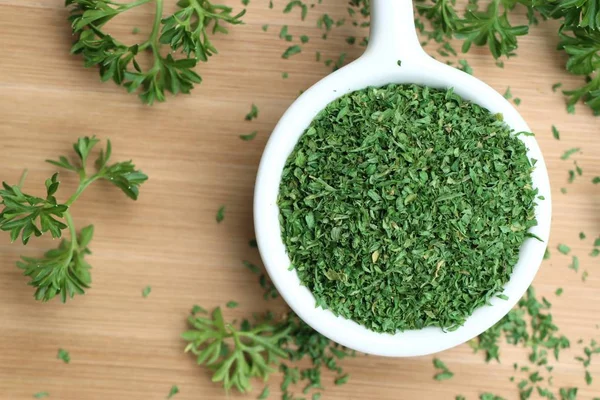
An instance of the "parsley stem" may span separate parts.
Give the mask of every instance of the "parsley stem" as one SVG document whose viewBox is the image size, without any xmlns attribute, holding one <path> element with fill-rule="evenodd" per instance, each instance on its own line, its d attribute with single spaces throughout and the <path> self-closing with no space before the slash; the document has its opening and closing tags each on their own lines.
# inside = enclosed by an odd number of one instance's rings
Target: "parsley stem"
<svg viewBox="0 0 600 400">
<path fill-rule="evenodd" d="M 65 211 L 64 216 L 65 220 L 66 220 L 71 238 L 70 245 L 70 252 L 72 253 L 75 249 L 77 245 L 77 235 L 74 222 L 71 215 L 69 211 Z M 69 257 L 70 261 L 71 257 Z"/>
<path fill-rule="evenodd" d="M 67 206 L 71 206 L 78 198 L 88 186 L 96 180 L 102 177 L 100 176 L 102 175 L 96 174 L 94 175 L 87 179 L 86 180 L 84 176 L 80 181 L 80 183 L 75 193 L 66 201 L 65 205 Z"/>
<path fill-rule="evenodd" d="M 28 173 L 28 169 L 24 169 L 20 178 L 17 186 L 21 189 L 23 185 Z"/>
</svg>

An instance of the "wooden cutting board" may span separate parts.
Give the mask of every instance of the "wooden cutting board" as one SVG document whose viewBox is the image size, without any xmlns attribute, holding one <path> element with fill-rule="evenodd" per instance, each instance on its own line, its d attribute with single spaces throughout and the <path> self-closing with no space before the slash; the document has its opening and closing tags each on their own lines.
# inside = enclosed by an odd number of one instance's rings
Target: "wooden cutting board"
<svg viewBox="0 0 600 400">
<path fill-rule="evenodd" d="M 241 264 L 242 259 L 259 263 L 258 253 L 247 245 L 253 236 L 252 211 L 253 184 L 261 153 L 274 124 L 299 93 L 331 71 L 322 62 L 346 52 L 346 62 L 358 57 L 364 48 L 344 42 L 347 36 L 363 37 L 366 31 L 346 23 L 323 40 L 315 19 L 326 13 L 336 20 L 346 16 L 346 0 L 327 0 L 310 10 L 306 21 L 300 21 L 299 10 L 283 15 L 284 1 L 269 9 L 267 0 L 251 0 L 244 25 L 232 27 L 229 35 L 214 38 L 219 54 L 197 68 L 205 82 L 191 93 L 148 108 L 113 83 L 101 83 L 96 70 L 83 68 L 81 57 L 69 56 L 71 37 L 63 0 L 0 0 L 0 117 L 1 179 L 15 184 L 24 168 L 30 169 L 25 190 L 41 195 L 44 180 L 56 170 L 43 160 L 72 152 L 70 145 L 82 134 L 112 139 L 114 160 L 132 159 L 150 178 L 136 203 L 127 199 L 115 188 L 102 182 L 91 186 L 72 209 L 79 228 L 94 223 L 92 289 L 64 305 L 55 300 L 44 305 L 34 301 L 28 280 L 14 264 L 20 255 L 37 256 L 55 244 L 50 238 L 34 239 L 27 247 L 9 243 L 7 234 L 0 235 L 0 399 L 28 399 L 41 390 L 60 400 L 165 399 L 172 384 L 181 388 L 176 400 L 238 398 L 211 383 L 208 371 L 183 352 L 184 344 L 178 335 L 186 328 L 185 318 L 194 303 L 210 308 L 235 299 L 241 307 L 226 311 L 229 317 L 238 319 L 267 309 L 286 310 L 282 301 L 264 302 L 255 278 Z M 519 110 L 535 132 L 550 170 L 554 210 L 550 260 L 545 261 L 534 283 L 538 293 L 552 301 L 555 322 L 571 340 L 573 350 L 564 353 L 555 365 L 554 387 L 578 386 L 581 400 L 600 394 L 600 362 L 592 363 L 590 371 L 596 378 L 592 386 L 585 386 L 583 367 L 573 358 L 583 352 L 577 340 L 600 339 L 600 258 L 589 258 L 593 240 L 600 235 L 600 186 L 591 184 L 592 176 L 600 176 L 600 121 L 581 105 L 574 116 L 566 114 L 563 96 L 552 92 L 552 83 L 563 82 L 563 88 L 571 88 L 581 80 L 564 72 L 565 55 L 555 51 L 557 24 L 550 22 L 532 28 L 531 34 L 519 40 L 518 57 L 505 62 L 504 70 L 496 67 L 486 48 L 474 48 L 467 57 L 477 76 L 503 93 L 509 85 L 514 96 L 523 100 Z M 434 382 L 431 357 L 400 359 L 362 356 L 343 362 L 352 377 L 346 386 L 334 386 L 331 374 L 324 377 L 326 399 L 453 399 L 458 393 L 473 399 L 486 390 L 509 399 L 517 398 L 516 384 L 509 382 L 513 361 L 527 359 L 526 350 L 503 346 L 500 364 L 487 364 L 465 344 L 438 356 L 456 373 L 452 381 Z M 147 27 L 153 15 L 151 6 L 112 24 L 115 35 L 129 35 L 133 26 Z M 302 33 L 310 37 L 301 54 L 284 61 L 280 56 L 290 44 L 278 38 L 280 27 L 286 23 L 296 43 Z M 585 172 L 572 185 L 566 182 L 573 161 L 562 161 L 559 156 L 570 147 L 582 147 L 576 159 Z M 579 274 L 567 268 L 570 258 L 555 251 L 557 243 L 567 243 L 581 260 Z M 59 198 L 64 199 L 76 188 L 76 178 L 65 172 Z M 251 123 L 243 120 L 253 102 L 259 107 L 259 118 Z M 58 348 L 69 350 L 72 360 L 68 365 L 55 358 Z M 217 225 L 214 214 L 221 205 L 226 205 L 225 221 Z M 238 135 L 258 131 L 255 141 L 241 142 Z M 279 375 L 271 381 L 272 398 L 278 398 Z M 552 139 L 551 124 L 558 126 L 562 140 Z M 140 291 L 147 285 L 153 288 L 149 298 L 143 298 Z M 565 290 L 559 299 L 553 293 L 559 286 Z M 587 282 L 581 282 L 582 270 L 589 271 Z M 258 381 L 251 399 L 264 387 Z M 315 51 L 322 53 L 321 63 L 315 62 Z M 587 240 L 577 238 L 580 230 L 586 233 Z M 239 0 L 226 2 L 239 9 Z"/>
</svg>

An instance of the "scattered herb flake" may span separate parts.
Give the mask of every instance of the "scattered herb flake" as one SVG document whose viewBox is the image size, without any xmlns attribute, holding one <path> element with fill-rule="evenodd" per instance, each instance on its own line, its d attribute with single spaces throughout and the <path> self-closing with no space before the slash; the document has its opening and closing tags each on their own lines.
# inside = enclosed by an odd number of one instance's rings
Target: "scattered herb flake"
<svg viewBox="0 0 600 400">
<path fill-rule="evenodd" d="M 562 86 L 562 83 L 559 82 L 552 85 L 552 91 L 555 92 L 556 92 L 556 90 Z"/>
<path fill-rule="evenodd" d="M 261 269 L 259 267 L 252 263 L 248 261 L 244 260 L 243 262 L 242 260 L 243 265 L 247 268 L 252 272 L 258 275 L 262 274 L 261 273 Z"/>
<path fill-rule="evenodd" d="M 508 86 L 503 96 L 504 96 L 505 99 L 511 99 L 513 97 L 511 92 L 510 90 L 510 86 Z"/>
<path fill-rule="evenodd" d="M 558 130 L 555 126 L 556 125 L 552 125 L 552 132 L 554 139 L 559 140 L 560 140 L 560 134 Z"/>
<path fill-rule="evenodd" d="M 306 35 L 301 35 L 300 38 L 301 43 L 305 44 L 305 43 L 309 42 L 309 37 Z"/>
<path fill-rule="evenodd" d="M 143 298 L 147 298 L 150 294 L 152 289 L 151 286 L 145 286 L 147 287 L 143 288 L 142 293 Z"/>
<path fill-rule="evenodd" d="M 230 301 L 226 303 L 226 307 L 229 308 L 234 309 L 232 308 L 236 308 L 240 305 L 236 302 L 234 301 Z"/>
<path fill-rule="evenodd" d="M 566 255 L 568 255 L 571 250 L 570 247 L 564 244 L 559 244 L 557 247 L 558 251 L 563 254 Z"/>
<path fill-rule="evenodd" d="M 45 398 L 50 396 L 51 395 L 47 392 L 38 392 L 33 395 L 34 398 Z"/>
<path fill-rule="evenodd" d="M 558 288 L 557 290 L 556 288 L 555 295 L 557 296 L 561 296 L 563 292 L 563 288 Z"/>
<path fill-rule="evenodd" d="M 345 374 L 335 379 L 335 385 L 342 385 L 347 383 L 349 379 L 349 375 L 347 374 Z"/>
<path fill-rule="evenodd" d="M 572 256 L 572 262 L 569 266 L 569 268 L 575 270 L 573 271 L 578 272 L 580 263 L 579 264 L 579 260 L 577 256 Z"/>
<path fill-rule="evenodd" d="M 513 103 L 514 101 L 515 105 L 519 106 L 521 103 L 521 99 L 519 98 L 514 98 Z"/>
<path fill-rule="evenodd" d="M 250 112 L 245 116 L 245 120 L 250 121 L 257 118 L 258 116 L 258 112 L 259 112 L 257 107 L 254 103 L 253 105 L 252 103 Z"/>
<path fill-rule="evenodd" d="M 586 234 L 584 232 L 580 232 L 579 235 L 580 240 L 585 240 L 586 238 Z"/>
<path fill-rule="evenodd" d="M 595 184 L 600 184 L 600 176 L 596 176 L 592 179 L 592 183 Z"/>
<path fill-rule="evenodd" d="M 257 133 L 259 132 L 255 131 L 250 132 L 252 133 L 239 135 L 240 139 L 244 140 L 245 141 L 250 141 L 254 139 L 257 135 Z"/>
<path fill-rule="evenodd" d="M 285 50 L 281 56 L 281 58 L 287 59 L 294 55 L 299 53 L 302 52 L 302 48 L 296 44 L 295 45 L 288 47 L 286 51 Z"/>
<path fill-rule="evenodd" d="M 289 77 L 288 72 L 284 72 L 283 71 L 282 76 L 283 79 L 287 79 Z"/>
<path fill-rule="evenodd" d="M 58 348 L 57 359 L 58 359 L 62 360 L 64 363 L 69 364 L 71 359 L 70 356 L 69 352 L 61 348 L 59 350 Z"/>
<path fill-rule="evenodd" d="M 221 223 L 224 219 L 225 213 L 225 207 L 223 204 L 218 210 L 216 216 L 216 221 L 217 223 Z"/>
<path fill-rule="evenodd" d="M 167 397 L 167 399 L 171 399 L 174 396 L 179 393 L 179 389 L 178 386 L 174 385 L 171 388 Z M 246 0 L 247 2 L 249 1 L 247 0 Z M 244 4 L 247 5 L 247 4 L 248 3 Z"/>
<path fill-rule="evenodd" d="M 262 30 L 265 32 L 267 32 L 269 27 L 269 24 L 266 24 L 262 26 Z"/>
<path fill-rule="evenodd" d="M 580 152 L 580 148 L 573 148 L 566 150 L 561 157 L 561 160 L 565 160 L 569 159 L 572 155 L 577 153 Z"/>
</svg>

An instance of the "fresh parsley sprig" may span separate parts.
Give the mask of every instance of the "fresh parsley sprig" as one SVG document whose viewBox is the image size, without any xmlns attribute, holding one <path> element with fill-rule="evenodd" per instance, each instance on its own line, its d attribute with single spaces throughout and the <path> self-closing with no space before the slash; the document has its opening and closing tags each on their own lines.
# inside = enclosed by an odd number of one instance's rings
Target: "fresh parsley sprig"
<svg viewBox="0 0 600 400">
<path fill-rule="evenodd" d="M 266 380 L 271 373 L 275 371 L 274 366 L 278 365 L 281 359 L 287 358 L 287 353 L 278 345 L 288 334 L 291 327 L 269 321 L 265 321 L 252 326 L 248 320 L 244 320 L 239 328 L 224 321 L 220 307 L 217 307 L 210 316 L 191 315 L 187 320 L 193 329 L 183 333 L 181 337 L 189 343 L 184 351 L 197 355 L 197 364 L 205 364 L 214 371 L 212 382 L 221 382 L 226 390 L 234 388 L 243 393 L 247 392 L 251 389 L 250 378 L 256 378 Z"/>
<path fill-rule="evenodd" d="M 98 66 L 102 82 L 111 79 L 117 84 L 126 88 L 129 93 L 138 92 L 143 103 L 148 104 L 165 101 L 165 92 L 189 94 L 195 84 L 200 84 L 202 79 L 193 69 L 199 61 L 207 61 L 209 56 L 218 53 L 210 40 L 208 30 L 212 25 L 212 34 L 217 32 L 228 33 L 222 23 L 239 24 L 246 10 L 234 15 L 230 7 L 214 5 L 207 0 L 181 0 L 177 3 L 179 10 L 172 15 L 163 18 L 163 0 L 139 0 L 128 3 L 120 3 L 109 0 L 66 0 L 66 6 L 71 7 L 71 14 L 69 18 L 76 40 L 70 52 L 83 55 L 86 67 Z M 145 41 L 128 46 L 105 31 L 105 24 L 117 16 L 147 3 L 155 3 L 155 16 L 150 34 Z M 152 52 L 153 62 L 149 68 L 142 68 L 137 59 L 138 55 L 145 50 Z M 161 45 L 169 45 L 172 51 L 164 57 L 161 53 Z M 180 51 L 186 58 L 177 59 L 172 55 Z"/>
<path fill-rule="evenodd" d="M 519 6 L 526 7 L 529 24 L 537 24 L 540 19 L 556 19 L 562 23 L 557 34 L 560 38 L 559 49 L 564 50 L 569 56 L 566 67 L 569 72 L 583 76 L 585 81 L 580 87 L 562 91 L 567 97 L 567 107 L 570 113 L 574 111 L 574 105 L 581 100 L 590 107 L 595 115 L 600 115 L 600 2 L 596 0 L 492 0 L 485 11 L 479 10 L 477 2 L 473 1 L 469 3 L 462 17 L 456 12 L 454 0 L 418 0 L 417 10 L 430 21 L 434 31 L 426 31 L 423 24 L 418 20 L 417 26 L 427 37 L 441 43 L 454 36 L 464 40 L 462 48 L 463 52 L 468 52 L 473 44 L 479 46 L 488 46 L 492 55 L 497 59 L 504 56 L 509 57 L 514 55 L 518 45 L 518 37 L 528 34 L 528 25 L 512 25 L 510 18 L 511 12 Z"/>
<path fill-rule="evenodd" d="M 500 0 L 494 0 L 489 3 L 486 11 L 467 10 L 464 18 L 457 21 L 456 37 L 464 39 L 462 50 L 465 54 L 470 49 L 471 43 L 480 46 L 487 44 L 494 58 L 499 58 L 503 55 L 509 57 L 514 55 L 514 51 L 517 47 L 517 37 L 528 34 L 528 25 L 523 25 L 515 26 L 511 25 L 508 16 L 508 11 L 505 7 L 501 12 Z"/>
<path fill-rule="evenodd" d="M 105 151 L 101 150 L 95 164 L 96 168 L 95 172 L 89 171 L 87 167 L 88 158 L 92 150 L 99 140 L 94 137 L 82 137 L 73 145 L 77 158 L 74 163 L 63 155 L 57 160 L 46 160 L 51 164 L 79 174 L 79 184 L 74 194 L 63 203 L 59 203 L 55 196 L 59 188 L 58 172 L 45 181 L 46 197 L 42 198 L 22 193 L 22 188 L 26 174 L 24 173 L 18 185 L 11 186 L 3 182 L 3 188 L 0 192 L 0 205 L 5 206 L 0 213 L 0 230 L 10 232 L 10 237 L 13 242 L 20 237 L 25 246 L 33 235 L 38 237 L 47 232 L 54 238 L 61 238 L 63 230 L 68 229 L 70 238 L 62 241 L 56 249 L 48 250 L 42 258 L 23 257 L 17 264 L 31 280 L 29 284 L 37 289 L 34 296 L 38 300 L 47 301 L 59 295 L 63 302 L 77 294 L 84 294 L 85 290 L 90 287 L 91 279 L 89 271 L 91 267 L 85 260 L 85 256 L 91 253 L 88 246 L 93 236 L 94 229 L 92 225 L 82 228 L 78 234 L 69 209 L 90 184 L 99 179 L 107 180 L 117 186 L 131 199 L 138 200 L 139 186 L 149 178 L 140 171 L 136 170 L 131 161 L 109 164 L 113 147 L 108 139 Z"/>
</svg>

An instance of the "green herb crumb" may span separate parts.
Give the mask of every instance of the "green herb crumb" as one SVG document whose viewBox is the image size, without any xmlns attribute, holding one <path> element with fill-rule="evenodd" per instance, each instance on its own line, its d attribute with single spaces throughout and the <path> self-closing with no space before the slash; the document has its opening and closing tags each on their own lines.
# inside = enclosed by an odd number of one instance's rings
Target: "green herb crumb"
<svg viewBox="0 0 600 400">
<path fill-rule="evenodd" d="M 221 223 L 224 219 L 225 215 L 225 207 L 223 204 L 218 210 L 216 216 L 216 221 L 217 223 Z"/>
<path fill-rule="evenodd" d="M 288 47 L 288 49 L 282 54 L 282 58 L 285 59 L 287 59 L 292 56 L 301 52 L 301 47 L 297 45 L 295 45 Z"/>
<path fill-rule="evenodd" d="M 170 399 L 175 396 L 175 395 L 179 393 L 179 390 L 178 386 L 174 385 L 171 388 L 167 397 L 167 399 Z"/>
<path fill-rule="evenodd" d="M 569 159 L 572 155 L 577 153 L 580 152 L 580 148 L 573 148 L 566 150 L 561 157 L 561 160 L 565 160 Z"/>
<path fill-rule="evenodd" d="M 257 135 L 257 133 L 259 132 L 255 131 L 250 132 L 252 133 L 239 135 L 240 139 L 244 140 L 245 141 L 250 141 L 254 139 Z"/>
<path fill-rule="evenodd" d="M 61 348 L 59 350 L 58 348 L 57 359 L 58 359 L 62 360 L 64 363 L 69 364 L 71 359 L 70 356 L 69 352 Z"/>
<path fill-rule="evenodd" d="M 245 116 L 245 120 L 250 121 L 257 118 L 258 116 L 258 112 L 259 112 L 257 107 L 254 103 L 253 105 L 252 103 L 250 112 Z"/>
<path fill-rule="evenodd" d="M 226 307 L 231 309 L 236 308 L 240 305 L 236 302 L 234 301 L 230 301 L 226 303 Z"/>
<path fill-rule="evenodd" d="M 558 251 L 563 254 L 566 255 L 568 255 L 571 250 L 570 247 L 564 244 L 559 244 L 557 247 Z"/>
<path fill-rule="evenodd" d="M 147 287 L 143 288 L 142 293 L 143 298 L 147 298 L 150 294 L 152 289 L 151 286 L 145 286 Z"/>
</svg>

